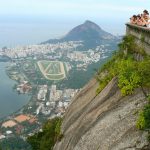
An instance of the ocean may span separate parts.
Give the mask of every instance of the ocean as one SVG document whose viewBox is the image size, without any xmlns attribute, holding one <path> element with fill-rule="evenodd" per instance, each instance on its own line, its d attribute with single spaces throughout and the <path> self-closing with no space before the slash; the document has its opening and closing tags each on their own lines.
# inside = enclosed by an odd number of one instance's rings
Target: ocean
<svg viewBox="0 0 150 150">
<path fill-rule="evenodd" d="M 75 21 L 60 21 L 62 20 L 58 21 L 36 22 L 31 23 L 31 21 L 28 22 L 30 23 L 24 22 L 19 23 L 15 22 L 16 23 L 9 22 L 1 23 L 0 21 L 0 48 L 5 47 L 3 46 L 12 47 L 21 46 L 25 45 L 38 44 L 49 39 L 58 38 L 60 38 L 67 34 L 70 30 L 80 24 L 84 23 L 85 20 Z M 125 33 L 124 28 L 125 30 L 124 26 L 116 24 L 109 24 L 107 21 L 106 23 L 104 22 L 100 23 L 99 21 L 98 25 L 103 29 L 106 31 L 116 35 L 118 34 L 123 35 L 121 34 Z"/>
</svg>

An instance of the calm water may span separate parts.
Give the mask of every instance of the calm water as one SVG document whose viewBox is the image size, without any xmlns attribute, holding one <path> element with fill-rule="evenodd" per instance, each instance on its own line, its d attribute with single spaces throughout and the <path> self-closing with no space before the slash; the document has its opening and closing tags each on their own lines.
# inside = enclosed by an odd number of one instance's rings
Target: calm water
<svg viewBox="0 0 150 150">
<path fill-rule="evenodd" d="M 28 95 L 18 95 L 16 91 L 12 91 L 14 90 L 12 89 L 15 83 L 16 82 L 10 79 L 9 78 L 5 72 L 5 67 L 9 64 L 7 63 L 0 62 L 0 118 L 1 118 L 10 114 L 16 111 L 22 107 L 23 105 L 27 104 L 30 98 Z"/>
</svg>

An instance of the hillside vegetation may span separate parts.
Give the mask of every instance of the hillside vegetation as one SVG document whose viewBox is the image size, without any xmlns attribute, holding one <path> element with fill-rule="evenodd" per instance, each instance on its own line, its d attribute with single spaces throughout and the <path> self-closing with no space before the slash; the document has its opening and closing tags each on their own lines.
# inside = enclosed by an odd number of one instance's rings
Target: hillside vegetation
<svg viewBox="0 0 150 150">
<path fill-rule="evenodd" d="M 101 91 L 110 81 L 114 76 L 117 76 L 118 78 L 118 86 L 120 87 L 122 94 L 122 95 L 126 96 L 125 95 L 133 94 L 135 88 L 142 87 L 150 87 L 150 77 L 149 79 L 150 71 L 150 56 L 149 56 L 145 54 L 143 49 L 137 46 L 134 41 L 134 37 L 132 36 L 125 36 L 123 39 L 122 43 L 119 44 L 119 49 L 107 63 L 100 69 L 98 73 L 97 78 L 100 84 L 99 89 L 98 87 L 97 93 L 101 92 Z"/>
<path fill-rule="evenodd" d="M 125 36 L 122 41 L 119 45 L 119 49 L 113 56 L 99 71 L 97 75 L 97 79 L 99 82 L 99 87 L 97 90 L 97 94 L 99 94 L 104 88 L 112 79 L 113 77 L 117 76 L 118 80 L 118 86 L 120 89 L 123 96 L 129 95 L 133 94 L 135 89 L 140 87 L 148 101 L 143 110 L 141 110 L 139 114 L 139 118 L 137 121 L 137 128 L 140 129 L 146 130 L 150 130 L 150 95 L 147 94 L 145 90 L 146 88 L 150 88 L 150 56 L 145 53 L 143 48 L 137 45 L 133 36 L 129 35 L 130 36 Z"/>
<path fill-rule="evenodd" d="M 49 120 L 44 124 L 41 132 L 39 132 L 32 136 L 28 137 L 27 142 L 28 140 L 28 143 L 32 146 L 32 150 L 49 150 L 53 148 L 54 144 L 62 138 L 62 135 L 60 130 L 62 119 L 60 118 L 56 118 Z"/>
</svg>

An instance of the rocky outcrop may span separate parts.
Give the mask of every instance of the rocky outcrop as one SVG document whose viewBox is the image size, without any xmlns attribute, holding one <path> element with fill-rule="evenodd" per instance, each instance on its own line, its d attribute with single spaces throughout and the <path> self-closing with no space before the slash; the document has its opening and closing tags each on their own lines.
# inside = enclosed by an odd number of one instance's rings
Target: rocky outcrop
<svg viewBox="0 0 150 150">
<path fill-rule="evenodd" d="M 62 130 L 64 136 L 60 142 L 56 143 L 54 150 L 140 150 L 145 149 L 149 150 L 147 139 L 147 132 L 136 130 L 136 122 L 138 115 L 139 110 L 145 105 L 146 101 L 145 97 L 141 89 L 136 89 L 133 95 L 129 96 L 123 97 L 122 96 L 119 89 L 117 85 L 117 78 L 113 78 L 112 80 L 105 88 L 100 94 L 96 95 L 96 90 L 98 87 L 98 82 L 94 79 L 91 80 L 75 98 L 70 105 L 68 109 L 65 114 L 63 121 Z"/>
<path fill-rule="evenodd" d="M 144 49 L 147 54 L 150 55 L 150 32 L 149 28 L 145 27 L 143 27 L 131 24 L 127 23 L 129 24 L 126 24 L 126 35 L 131 35 L 135 37 L 135 42 Z"/>
</svg>

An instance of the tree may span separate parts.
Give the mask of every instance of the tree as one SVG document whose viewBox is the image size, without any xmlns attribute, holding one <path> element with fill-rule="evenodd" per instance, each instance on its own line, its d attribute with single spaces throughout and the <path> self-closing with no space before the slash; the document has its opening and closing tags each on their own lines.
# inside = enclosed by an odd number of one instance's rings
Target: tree
<svg viewBox="0 0 150 150">
<path fill-rule="evenodd" d="M 124 60 L 122 60 L 118 65 L 118 71 L 119 69 L 118 78 L 118 85 L 121 89 L 121 91 L 123 95 L 127 95 L 132 94 L 135 88 L 140 87 L 141 83 L 141 77 L 137 70 L 137 62 L 132 59 L 128 58 L 130 59 Z"/>
<path fill-rule="evenodd" d="M 19 137 L 10 137 L 12 138 L 6 139 L 1 141 L 1 149 L 0 150 L 2 149 L 3 150 L 22 150 L 26 149 L 27 150 L 31 150 L 31 148 L 29 144 Z"/>
<path fill-rule="evenodd" d="M 139 117 L 137 121 L 137 127 L 140 129 L 150 129 L 150 104 L 148 104 L 144 107 L 143 112 L 142 110 L 139 114 Z"/>
<path fill-rule="evenodd" d="M 32 136 L 28 137 L 27 142 L 31 145 L 33 150 L 48 150 L 52 149 L 54 145 L 60 138 L 62 134 L 61 133 L 61 129 L 62 119 L 60 118 L 56 118 L 49 120 L 44 124 L 42 129 L 44 130 L 41 132 L 39 132 Z"/>
<path fill-rule="evenodd" d="M 133 52 L 136 47 L 135 40 L 135 38 L 131 35 L 127 35 L 129 36 L 124 36 L 122 42 L 118 45 L 120 50 L 123 50 L 125 55 L 126 57 L 128 53 L 129 52 Z"/>
<path fill-rule="evenodd" d="M 148 56 L 147 58 L 140 62 L 138 68 L 138 72 L 142 79 L 142 86 L 150 87 L 150 77 L 149 79 L 150 75 L 150 57 Z"/>
</svg>

